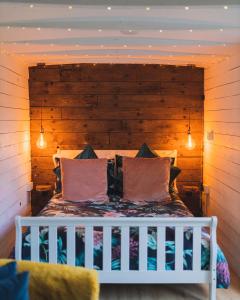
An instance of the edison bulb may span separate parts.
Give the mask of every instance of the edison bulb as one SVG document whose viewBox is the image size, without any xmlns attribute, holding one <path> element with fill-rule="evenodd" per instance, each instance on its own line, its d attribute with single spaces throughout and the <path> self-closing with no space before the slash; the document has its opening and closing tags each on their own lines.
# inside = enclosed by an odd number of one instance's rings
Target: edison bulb
<svg viewBox="0 0 240 300">
<path fill-rule="evenodd" d="M 41 130 L 39 137 L 36 144 L 38 148 L 43 149 L 47 147 L 47 143 L 44 136 L 44 132 L 45 131 Z"/>
<path fill-rule="evenodd" d="M 191 133 L 192 132 L 188 132 L 187 143 L 186 147 L 190 150 L 191 150 L 195 148 L 195 144 L 192 138 Z"/>
</svg>

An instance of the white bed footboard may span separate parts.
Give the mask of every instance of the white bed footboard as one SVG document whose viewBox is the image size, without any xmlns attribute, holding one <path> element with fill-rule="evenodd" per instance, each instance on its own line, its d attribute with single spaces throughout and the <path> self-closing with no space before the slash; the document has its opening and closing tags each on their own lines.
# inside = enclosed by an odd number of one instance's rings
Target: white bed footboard
<svg viewBox="0 0 240 300">
<path fill-rule="evenodd" d="M 57 231 L 58 227 L 66 226 L 67 230 L 67 264 L 71 265 L 75 265 L 75 228 L 80 226 L 85 228 L 85 267 L 94 268 L 93 249 L 94 251 L 94 227 L 103 227 L 103 266 L 101 271 L 99 271 L 99 279 L 101 283 L 208 283 L 210 287 L 210 299 L 216 299 L 216 262 L 217 250 L 216 233 L 217 217 L 205 218 L 165 218 L 133 217 L 129 218 L 125 217 L 119 218 L 85 217 L 18 217 L 16 219 L 16 242 L 15 255 L 17 260 L 22 260 L 22 227 L 30 227 L 31 231 L 31 261 L 39 261 L 39 226 L 47 226 L 49 229 L 49 263 L 57 263 Z M 165 257 L 166 259 L 165 247 L 166 227 L 175 227 L 175 270 L 165 270 Z M 139 227 L 139 270 L 129 270 L 130 238 L 130 227 Z M 183 253 L 184 231 L 184 227 L 191 227 L 193 231 L 193 251 L 192 270 L 183 270 Z M 157 228 L 157 266 L 156 270 L 148 270 L 147 264 L 148 254 L 148 227 L 153 227 Z M 201 270 L 201 231 L 202 227 L 210 227 L 210 271 Z M 120 270 L 112 270 L 112 227 L 119 227 L 121 234 L 121 266 Z"/>
</svg>

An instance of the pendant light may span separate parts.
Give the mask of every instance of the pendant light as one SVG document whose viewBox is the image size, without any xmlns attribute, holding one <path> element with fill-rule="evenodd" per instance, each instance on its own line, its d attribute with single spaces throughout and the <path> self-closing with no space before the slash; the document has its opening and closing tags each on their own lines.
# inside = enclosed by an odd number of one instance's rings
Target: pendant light
<svg viewBox="0 0 240 300">
<path fill-rule="evenodd" d="M 39 149 L 43 149 L 47 147 L 47 143 L 44 136 L 44 129 L 42 125 L 42 103 L 41 106 L 41 121 L 40 134 L 37 140 L 36 144 Z"/>
<path fill-rule="evenodd" d="M 189 150 L 191 150 L 195 148 L 195 143 L 193 139 L 192 140 L 191 129 L 191 123 L 190 112 L 190 108 L 189 111 L 189 117 L 187 137 L 187 141 L 186 148 Z"/>
</svg>

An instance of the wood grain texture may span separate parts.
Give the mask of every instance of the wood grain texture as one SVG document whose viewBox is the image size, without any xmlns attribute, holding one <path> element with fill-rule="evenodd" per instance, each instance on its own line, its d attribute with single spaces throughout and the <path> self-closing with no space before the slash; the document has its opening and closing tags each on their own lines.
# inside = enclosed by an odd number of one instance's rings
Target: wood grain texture
<svg viewBox="0 0 240 300">
<path fill-rule="evenodd" d="M 208 205 L 208 214 L 217 216 L 219 221 L 218 232 L 219 239 L 228 260 L 234 271 L 240 275 L 240 261 L 239 256 L 240 246 L 239 248 L 240 234 L 239 223 L 240 219 L 239 215 L 240 207 L 240 88 L 239 90 L 240 82 L 240 58 L 234 56 L 229 60 L 218 64 L 206 70 L 205 88 L 206 90 L 205 113 L 205 122 L 204 126 L 205 130 L 204 174 L 204 183 L 210 186 L 210 199 Z M 207 140 L 207 133 L 213 131 L 214 135 L 212 140 Z"/>
<path fill-rule="evenodd" d="M 8 257 L 13 246 L 15 236 L 15 216 L 29 214 L 30 208 L 30 204 L 26 186 L 31 181 L 30 150 L 30 124 L 29 111 L 28 88 L 28 68 L 14 58 L 0 55 L 0 257 Z"/>
<path fill-rule="evenodd" d="M 114 65 L 106 64 L 75 64 L 71 65 L 57 65 L 29 68 L 30 103 L 32 162 L 32 171 L 34 183 L 48 183 L 53 184 L 54 178 L 52 171 L 53 166 L 51 156 L 55 152 L 58 145 L 63 149 L 81 149 L 87 142 L 97 149 L 138 149 L 144 141 L 156 149 L 178 149 L 179 164 L 182 169 L 182 173 L 179 178 L 179 189 L 185 183 L 198 184 L 202 181 L 202 147 L 203 125 L 203 68 L 169 66 L 121 64 Z M 42 104 L 42 111 L 43 123 L 49 148 L 42 150 L 37 149 L 36 142 L 40 126 L 41 109 Z M 192 128 L 193 138 L 198 142 L 196 147 L 192 152 L 186 149 L 186 136 L 188 124 L 188 114 L 191 109 Z"/>
</svg>

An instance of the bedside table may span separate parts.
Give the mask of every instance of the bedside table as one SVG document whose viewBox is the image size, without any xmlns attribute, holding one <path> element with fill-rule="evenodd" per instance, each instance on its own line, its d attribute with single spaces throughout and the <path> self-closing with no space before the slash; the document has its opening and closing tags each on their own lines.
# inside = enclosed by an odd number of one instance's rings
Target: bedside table
<svg viewBox="0 0 240 300">
<path fill-rule="evenodd" d="M 202 216 L 201 194 L 200 188 L 197 186 L 184 185 L 182 189 L 182 191 L 180 195 L 182 200 L 184 203 L 189 209 L 193 214 L 194 216 L 198 217 Z"/>
<path fill-rule="evenodd" d="M 46 206 L 48 202 L 51 198 L 53 194 L 52 186 L 50 185 L 37 185 L 31 194 L 31 204 L 32 216 L 35 216 Z"/>
</svg>

